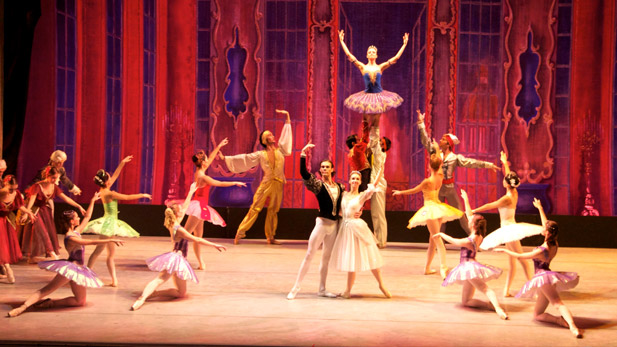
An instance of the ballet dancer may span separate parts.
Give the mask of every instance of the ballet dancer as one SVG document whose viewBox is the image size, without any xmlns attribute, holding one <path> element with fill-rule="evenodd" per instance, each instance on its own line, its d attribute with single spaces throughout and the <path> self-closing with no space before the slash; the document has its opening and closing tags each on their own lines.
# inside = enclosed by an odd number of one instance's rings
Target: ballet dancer
<svg viewBox="0 0 617 347">
<path fill-rule="evenodd" d="M 81 195 L 81 189 L 70 180 L 66 174 L 66 171 L 63 165 L 67 159 L 67 156 L 65 152 L 61 150 L 56 150 L 51 154 L 47 165 L 39 170 L 31 183 L 28 187 L 40 181 L 41 181 L 45 178 L 44 174 L 47 167 L 49 166 L 53 167 L 57 169 L 59 173 L 59 181 L 62 185 L 65 188 L 74 195 Z"/>
<path fill-rule="evenodd" d="M 529 252 L 523 253 L 512 251 L 506 248 L 495 248 L 496 251 L 504 252 L 516 258 L 523 259 L 533 259 L 535 274 L 532 279 L 527 282 L 516 296 L 518 298 L 522 297 L 529 298 L 537 296 L 534 312 L 534 319 L 538 321 L 551 323 L 568 328 L 576 338 L 583 338 L 583 333 L 576 326 L 570 311 L 561 300 L 558 292 L 574 288 L 578 284 L 579 278 L 578 274 L 573 272 L 558 272 L 550 270 L 550 264 L 556 255 L 558 250 L 558 244 L 557 240 L 559 228 L 556 222 L 547 219 L 540 201 L 535 198 L 533 204 L 538 210 L 542 221 L 544 241 L 542 245 Z M 550 302 L 559 312 L 561 316 L 556 316 L 545 312 Z"/>
<path fill-rule="evenodd" d="M 270 199 L 267 212 L 264 231 L 268 244 L 278 245 L 281 243 L 275 239 L 275 235 L 278 223 L 278 214 L 282 201 L 283 187 L 286 182 L 284 169 L 285 157 L 292 154 L 293 138 L 289 112 L 277 109 L 276 112 L 285 114 L 287 119 L 282 131 L 277 145 L 274 135 L 268 130 L 263 131 L 259 137 L 260 143 L 265 149 L 248 154 L 240 154 L 232 156 L 225 156 L 220 152 L 219 157 L 224 160 L 229 170 L 234 173 L 243 173 L 260 164 L 264 174 L 261 182 L 254 195 L 251 207 L 239 226 L 233 244 L 239 244 L 240 239 L 245 237 L 247 232 L 253 225 L 268 198 Z"/>
<path fill-rule="evenodd" d="M 180 206 L 176 203 L 172 203 L 165 211 L 165 218 L 164 225 L 169 231 L 174 244 L 173 250 L 155 257 L 151 258 L 146 261 L 150 270 L 159 272 L 158 276 L 147 284 L 140 296 L 131 307 L 133 311 L 138 310 L 145 302 L 148 298 L 155 297 L 164 297 L 181 298 L 185 297 L 187 288 L 186 281 L 190 280 L 196 283 L 199 282 L 194 272 L 186 258 L 188 249 L 188 241 L 191 241 L 216 248 L 219 252 L 227 249 L 223 246 L 206 240 L 200 237 L 194 236 L 184 228 L 180 224 L 189 205 L 191 195 L 198 189 L 195 184 L 192 184 L 191 189 L 184 204 Z M 171 278 L 173 278 L 175 287 L 164 290 L 157 291 L 156 289 Z"/>
<path fill-rule="evenodd" d="M 287 300 L 293 300 L 296 296 L 300 289 L 301 284 L 310 267 L 311 261 L 321 245 L 323 245 L 321 262 L 320 263 L 320 280 L 318 296 L 325 297 L 336 297 L 336 295 L 326 291 L 326 281 L 329 263 L 338 228 L 339 214 L 344 189 L 342 185 L 333 181 L 334 169 L 333 162 L 327 159 L 321 161 L 319 170 L 321 178 L 320 180 L 307 170 L 306 163 L 306 152 L 316 145 L 308 143 L 302 150 L 300 157 L 300 171 L 305 187 L 316 196 L 319 207 L 319 213 L 309 239 L 307 252 L 299 270 L 295 284 L 287 296 Z"/>
<path fill-rule="evenodd" d="M 346 290 L 340 295 L 348 300 L 351 296 L 351 291 L 356 278 L 356 272 L 370 270 L 379 284 L 379 288 L 386 298 L 392 298 L 391 294 L 384 285 L 381 274 L 381 269 L 383 262 L 380 252 L 376 244 L 374 236 L 366 223 L 358 215 L 364 203 L 371 198 L 376 189 L 374 183 L 369 184 L 366 190 L 360 194 L 358 190 L 361 180 L 361 174 L 354 170 L 350 175 L 349 184 L 351 188 L 343 193 L 341 204 L 342 219 L 338 234 L 333 247 L 331 266 L 340 271 L 348 272 Z M 377 175 L 375 183 L 380 181 L 382 172 Z"/>
<path fill-rule="evenodd" d="M 467 238 L 454 238 L 440 232 L 432 236 L 434 238 L 441 238 L 446 241 L 457 246 L 461 247 L 460 254 L 460 263 L 455 268 L 451 270 L 442 284 L 444 287 L 455 283 L 462 284 L 462 306 L 477 308 L 487 308 L 496 311 L 497 315 L 502 319 L 507 320 L 508 316 L 501 306 L 494 291 L 487 286 L 486 282 L 490 280 L 498 278 L 501 274 L 502 270 L 493 266 L 479 263 L 475 258 L 480 244 L 486 232 L 487 223 L 483 216 L 478 214 L 472 215 L 467 195 L 465 191 L 461 189 L 461 194 L 463 198 L 465 206 L 465 212 L 469 221 L 471 233 Z M 490 302 L 488 303 L 484 301 L 473 298 L 476 289 L 486 295 Z"/>
<path fill-rule="evenodd" d="M 203 235 L 204 229 L 204 221 L 224 227 L 227 226 L 225 222 L 215 209 L 208 205 L 208 186 L 225 187 L 235 186 L 246 187 L 245 182 L 233 181 L 219 181 L 212 178 L 206 174 L 207 169 L 216 157 L 222 147 L 228 143 L 227 137 L 217 145 L 208 158 L 203 150 L 199 151 L 191 158 L 197 169 L 194 175 L 194 181 L 198 188 L 193 196 L 191 201 L 186 210 L 188 217 L 185 227 L 185 229 L 200 239 Z M 193 242 L 193 249 L 198 262 L 198 270 L 205 270 L 205 264 L 202 259 L 199 242 Z"/>
<path fill-rule="evenodd" d="M 402 191 L 397 190 L 393 190 L 393 196 L 413 194 L 423 192 L 424 206 L 417 211 L 409 221 L 408 228 L 411 229 L 420 225 L 426 225 L 430 233 L 429 244 L 427 251 L 427 258 L 424 271 L 425 275 L 434 274 L 435 270 L 431 269 L 431 264 L 434 257 L 436 247 L 440 260 L 440 274 L 443 280 L 446 277 L 448 270 L 446 263 L 446 250 L 441 238 L 434 238 L 433 236 L 440 232 L 441 225 L 449 221 L 462 218 L 463 212 L 449 205 L 442 202 L 438 199 L 438 193 L 442 185 L 443 177 L 441 152 L 438 145 L 433 138 L 433 150 L 430 156 L 429 165 L 431 169 L 431 175 L 414 188 Z"/>
<path fill-rule="evenodd" d="M 100 239 L 96 240 L 82 239 L 81 232 L 86 226 L 92 214 L 94 202 L 100 197 L 97 192 L 91 200 L 82 222 L 75 210 L 68 210 L 63 213 L 62 220 L 63 228 L 66 232 L 64 244 L 69 254 L 68 260 L 60 260 L 42 261 L 37 264 L 40 268 L 56 273 L 55 277 L 45 286 L 34 293 L 20 306 L 8 312 L 7 317 L 15 317 L 21 314 L 30 306 L 41 309 L 56 307 L 69 307 L 84 306 L 86 302 L 86 287 L 97 288 L 102 287 L 102 282 L 93 271 L 84 265 L 84 246 L 106 244 L 112 243 L 119 246 L 124 242 L 116 239 Z M 41 300 L 63 286 L 69 282 L 73 295 L 62 299 L 49 299 Z"/>
<path fill-rule="evenodd" d="M 88 223 L 84 233 L 92 233 L 99 234 L 101 240 L 108 239 L 112 237 L 138 237 L 139 233 L 124 221 L 118 219 L 118 200 L 134 200 L 144 198 L 151 199 L 151 195 L 146 193 L 132 194 L 121 194 L 110 189 L 117 179 L 126 163 L 130 162 L 134 156 L 130 155 L 123 159 L 111 177 L 105 170 L 99 170 L 94 177 L 94 183 L 100 187 L 99 190 L 104 209 L 104 216 Z M 118 283 L 115 266 L 115 243 L 110 242 L 108 243 L 99 243 L 88 259 L 88 267 L 92 268 L 98 257 L 105 247 L 107 249 L 107 265 L 111 278 L 110 286 L 117 287 Z"/>
<path fill-rule="evenodd" d="M 520 229 L 537 229 L 541 229 L 539 226 L 525 223 L 517 223 L 515 220 L 515 213 L 518 200 L 518 193 L 516 188 L 520 185 L 520 180 L 517 174 L 510 170 L 506 154 L 502 151 L 500 157 L 503 166 L 504 174 L 503 185 L 506 190 L 506 194 L 496 201 L 480 206 L 472 211 L 474 214 L 480 212 L 497 208 L 500 216 L 501 227 L 493 232 L 497 232 L 501 229 L 506 228 L 513 231 Z M 510 288 L 516 272 L 516 257 L 509 256 L 509 271 L 503 293 L 503 297 L 511 297 Z M 518 259 L 522 267 L 528 280 L 532 278 L 532 274 L 529 262 L 523 258 Z M 522 253 L 522 247 L 520 241 L 517 240 L 506 243 L 508 249 L 517 253 Z"/>
<path fill-rule="evenodd" d="M 493 163 L 465 157 L 464 155 L 454 153 L 454 146 L 460 143 L 459 139 L 453 134 L 444 134 L 439 141 L 439 147 L 442 153 L 444 179 L 438 195 L 440 201 L 445 202 L 458 209 L 462 209 L 462 204 L 456 189 L 454 172 L 457 167 L 474 168 L 486 168 L 494 170 L 500 170 L 500 168 Z M 424 123 L 425 115 L 417 110 L 418 117 L 417 122 L 418 129 L 420 133 L 421 141 L 429 154 L 434 153 Z M 459 221 L 461 226 L 469 236 L 470 233 L 469 225 L 465 215 Z M 440 232 L 445 233 L 445 222 L 441 227 Z"/>
<path fill-rule="evenodd" d="M 377 47 L 370 45 L 367 50 L 367 56 L 368 62 L 364 64 L 351 54 L 344 41 L 344 30 L 339 30 L 339 41 L 344 52 L 348 58 L 361 72 L 365 86 L 365 90 L 351 95 L 345 99 L 344 105 L 353 111 L 363 114 L 374 115 L 383 113 L 402 104 L 403 100 L 398 94 L 384 90 L 381 84 L 381 80 L 383 72 L 392 65 L 396 63 L 401 56 L 407 44 L 408 40 L 409 34 L 405 33 L 403 37 L 403 44 L 395 56 L 381 64 L 376 64 L 377 56 Z"/>
<path fill-rule="evenodd" d="M 365 191 L 371 178 L 371 166 L 367 157 L 367 151 L 369 143 L 369 125 L 367 121 L 362 121 L 362 136 L 360 137 L 356 134 L 349 135 L 346 140 L 346 144 L 349 150 L 348 157 L 348 163 L 351 170 L 360 172 L 362 179 L 359 188 L 359 192 Z"/>
</svg>

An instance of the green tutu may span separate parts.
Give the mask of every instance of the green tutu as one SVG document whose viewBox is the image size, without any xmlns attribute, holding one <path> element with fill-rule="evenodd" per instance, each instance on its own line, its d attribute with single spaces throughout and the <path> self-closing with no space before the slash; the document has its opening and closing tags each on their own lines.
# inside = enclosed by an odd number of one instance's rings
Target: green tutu
<svg viewBox="0 0 617 347">
<path fill-rule="evenodd" d="M 105 213 L 103 217 L 90 221 L 87 225 L 83 233 L 91 233 L 103 235 L 111 237 L 111 236 L 128 237 L 139 237 L 139 233 L 124 221 L 118 219 L 118 205 L 116 200 L 112 200 L 111 202 L 103 204 Z"/>
</svg>

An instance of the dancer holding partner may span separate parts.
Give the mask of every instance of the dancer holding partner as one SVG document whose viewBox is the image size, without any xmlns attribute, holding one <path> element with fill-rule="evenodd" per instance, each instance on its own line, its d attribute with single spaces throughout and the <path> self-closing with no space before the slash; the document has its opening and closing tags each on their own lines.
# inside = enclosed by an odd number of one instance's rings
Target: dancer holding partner
<svg viewBox="0 0 617 347">
<path fill-rule="evenodd" d="M 111 238 L 94 240 L 81 238 L 81 232 L 85 227 L 91 217 L 94 203 L 99 197 L 99 193 L 95 193 L 81 222 L 77 212 L 73 210 L 68 210 L 63 213 L 62 220 L 63 228 L 66 232 L 64 243 L 69 255 L 68 260 L 61 260 L 43 261 L 38 264 L 40 268 L 56 273 L 55 277 L 45 286 L 33 294 L 20 306 L 8 312 L 7 317 L 15 317 L 21 314 L 30 306 L 43 309 L 58 307 L 69 307 L 84 306 L 86 302 L 86 287 L 95 288 L 101 287 L 102 283 L 93 271 L 84 265 L 84 245 L 96 245 L 113 243 L 118 246 L 123 244 L 123 241 Z M 63 286 L 69 282 L 73 296 L 60 299 L 51 299 L 41 300 Z"/>
<path fill-rule="evenodd" d="M 325 297 L 336 297 L 336 295 L 326 291 L 326 281 L 329 263 L 334 243 L 336 239 L 339 219 L 340 219 L 339 213 L 344 189 L 342 185 L 333 181 L 334 169 L 333 162 L 327 159 L 321 161 L 319 170 L 321 178 L 320 180 L 313 174 L 308 171 L 306 165 L 306 152 L 316 145 L 308 143 L 302 150 L 300 157 L 300 171 L 305 187 L 316 196 L 319 206 L 319 214 L 316 218 L 315 225 L 309 238 L 307 252 L 304 259 L 301 264 L 295 284 L 287 296 L 287 300 L 293 300 L 296 296 L 300 289 L 301 284 L 310 267 L 312 259 L 317 252 L 320 246 L 323 244 L 320 266 L 320 280 L 318 296 Z"/>
<path fill-rule="evenodd" d="M 110 189 L 118 178 L 125 164 L 131 161 L 133 157 L 131 154 L 123 159 L 111 177 L 106 171 L 102 169 L 98 171 L 94 177 L 94 183 L 100 187 L 99 191 L 104 210 L 104 216 L 88 223 L 83 233 L 92 233 L 99 234 L 101 241 L 113 237 L 138 237 L 139 233 L 126 223 L 118 218 L 118 200 L 134 200 L 142 198 L 151 199 L 151 195 L 146 193 L 132 194 L 121 194 Z M 92 268 L 98 257 L 105 247 L 107 250 L 107 265 L 111 278 L 110 286 L 117 287 L 118 283 L 115 266 L 115 251 L 116 243 L 112 242 L 100 242 L 89 258 L 87 267 Z"/>
<path fill-rule="evenodd" d="M 371 181 L 375 182 L 378 189 L 373 195 L 370 207 L 371 215 L 375 236 L 377 240 L 377 244 L 379 248 L 385 248 L 387 243 L 387 223 L 385 211 L 386 211 L 386 198 L 387 182 L 385 178 L 385 164 L 387 156 L 387 152 L 391 147 L 391 140 L 385 136 L 381 137 L 379 125 L 380 115 L 373 117 L 373 122 L 370 126 L 369 143 L 369 147 L 372 153 L 372 160 Z M 384 172 L 379 182 L 375 181 L 378 172 Z"/>
<path fill-rule="evenodd" d="M 229 143 L 226 137 L 216 147 L 207 158 L 203 150 L 199 151 L 191 158 L 196 167 L 194 178 L 194 183 L 197 187 L 192 199 L 185 210 L 188 217 L 187 221 L 185 225 L 185 230 L 199 238 L 203 237 L 204 227 L 204 221 L 223 227 L 227 226 L 225 222 L 215 209 L 208 205 L 208 186 L 225 187 L 235 186 L 246 187 L 245 183 L 237 181 L 219 181 L 212 178 L 206 174 L 207 170 L 219 152 L 222 147 Z M 193 249 L 198 262 L 198 270 L 205 270 L 205 264 L 202 259 L 201 252 L 201 243 L 193 242 Z"/>
</svg>

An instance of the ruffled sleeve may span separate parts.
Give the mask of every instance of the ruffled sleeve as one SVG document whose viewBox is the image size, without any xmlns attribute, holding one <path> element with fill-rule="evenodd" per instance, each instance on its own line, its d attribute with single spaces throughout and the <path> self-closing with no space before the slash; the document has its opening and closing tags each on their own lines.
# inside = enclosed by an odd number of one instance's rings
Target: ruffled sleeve
<svg viewBox="0 0 617 347">
<path fill-rule="evenodd" d="M 229 170 L 234 173 L 241 173 L 249 170 L 254 167 L 258 165 L 260 161 L 261 151 L 257 151 L 252 153 L 246 154 L 240 154 L 232 156 L 225 156 L 225 162 Z"/>
</svg>

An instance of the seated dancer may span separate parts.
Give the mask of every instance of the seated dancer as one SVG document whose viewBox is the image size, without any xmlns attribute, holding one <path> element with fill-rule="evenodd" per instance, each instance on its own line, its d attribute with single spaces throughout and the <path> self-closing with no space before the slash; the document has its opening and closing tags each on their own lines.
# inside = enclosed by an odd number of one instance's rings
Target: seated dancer
<svg viewBox="0 0 617 347">
<path fill-rule="evenodd" d="M 446 286 L 456 283 L 463 285 L 462 292 L 462 302 L 463 306 L 469 307 L 494 309 L 500 318 L 506 320 L 508 316 L 500 305 L 495 293 L 486 284 L 487 281 L 498 278 L 501 274 L 502 270 L 493 266 L 479 263 L 475 259 L 478 248 L 486 232 L 486 220 L 480 214 L 472 215 L 467 195 L 465 191 L 461 189 L 461 194 L 465 203 L 465 212 L 469 221 L 471 233 L 468 238 L 457 239 L 453 238 L 446 234 L 440 233 L 433 235 L 434 238 L 440 237 L 444 240 L 450 243 L 461 247 L 460 254 L 460 264 L 450 271 L 445 280 L 443 281 L 442 286 Z M 490 304 L 473 298 L 476 289 L 485 294 L 489 298 Z"/>
<path fill-rule="evenodd" d="M 576 287 L 579 281 L 579 277 L 577 273 L 573 272 L 558 272 L 550 270 L 550 264 L 556 255 L 558 250 L 558 244 L 557 240 L 559 228 L 556 222 L 547 219 L 540 201 L 535 198 L 533 204 L 539 211 L 544 229 L 542 234 L 545 238 L 543 244 L 532 251 L 524 253 L 515 252 L 505 248 L 496 248 L 495 251 L 505 252 L 511 256 L 524 259 L 533 259 L 535 274 L 532 279 L 527 282 L 516 296 L 518 298 L 530 298 L 537 296 L 534 312 L 534 320 L 556 324 L 568 328 L 575 337 L 582 338 L 583 334 L 576 326 L 570 311 L 561 300 L 558 292 Z M 549 303 L 553 305 L 559 312 L 562 316 L 555 316 L 545 312 Z"/>
<path fill-rule="evenodd" d="M 15 283 L 15 277 L 10 265 L 18 262 L 22 257 L 22 255 L 16 231 L 16 221 L 15 212 L 20 211 L 32 220 L 37 219 L 32 212 L 24 206 L 22 195 L 17 189 L 18 185 L 17 180 L 14 175 L 8 175 L 1 179 L 2 187 L 0 190 L 0 268 L 3 268 L 5 276 L 10 284 Z"/>
<path fill-rule="evenodd" d="M 133 156 L 127 156 L 121 162 L 111 177 L 105 170 L 98 170 L 94 178 L 94 183 L 100 187 L 99 190 L 104 209 L 104 216 L 88 223 L 84 233 L 92 233 L 99 234 L 101 239 L 107 239 L 113 237 L 139 237 L 139 233 L 128 224 L 118 218 L 118 200 L 134 200 L 143 198 L 150 199 L 152 198 L 150 194 L 142 193 L 128 195 L 119 193 L 110 189 L 118 178 L 125 164 L 132 160 Z M 111 276 L 111 287 L 118 287 L 115 264 L 115 243 L 99 243 L 89 258 L 88 263 L 88 267 L 92 268 L 98 257 L 105 247 L 107 250 L 107 264 L 108 270 Z"/>
<path fill-rule="evenodd" d="M 186 281 L 191 280 L 196 283 L 199 282 L 194 272 L 186 258 L 188 249 L 188 241 L 197 242 L 201 244 L 214 247 L 219 251 L 226 250 L 224 246 L 208 241 L 200 237 L 195 237 L 184 228 L 180 224 L 189 205 L 191 197 L 196 190 L 196 184 L 192 183 L 190 192 L 182 206 L 172 203 L 165 211 L 165 218 L 164 225 L 169 230 L 171 237 L 174 242 L 174 247 L 172 251 L 151 258 L 146 261 L 150 270 L 159 272 L 158 276 L 146 285 L 143 292 L 131 307 L 131 310 L 138 310 L 145 302 L 150 297 L 163 297 L 182 298 L 186 296 Z M 155 289 L 173 277 L 175 288 L 158 291 Z"/>
<path fill-rule="evenodd" d="M 188 232 L 199 238 L 203 237 L 204 227 L 204 221 L 224 227 L 227 226 L 225 222 L 215 209 L 208 205 L 208 186 L 225 187 L 235 186 L 246 187 L 245 182 L 233 181 L 219 181 L 212 178 L 206 174 L 208 168 L 222 147 L 228 143 L 227 138 L 224 138 L 211 153 L 208 158 L 203 150 L 199 151 L 191 158 L 196 167 L 194 178 L 194 183 L 198 186 L 186 210 L 188 217 L 185 228 Z M 199 242 L 194 242 L 193 247 L 198 263 L 198 270 L 205 270 L 205 264 L 202 259 Z"/>
<path fill-rule="evenodd" d="M 379 126 L 380 114 L 373 118 L 373 122 L 370 128 L 369 143 L 369 147 L 372 153 L 372 161 L 371 180 L 375 181 L 377 172 L 384 172 L 380 181 L 375 183 L 378 189 L 372 196 L 370 209 L 374 232 L 377 240 L 377 244 L 379 248 L 386 248 L 387 236 L 386 203 L 386 198 L 387 182 L 385 178 L 385 163 L 387 155 L 386 153 L 391 147 L 391 142 L 389 138 L 380 136 L 380 130 Z"/>
<path fill-rule="evenodd" d="M 427 252 L 427 258 L 425 266 L 424 273 L 426 275 L 435 273 L 435 270 L 431 269 L 431 265 L 435 252 L 436 247 L 440 260 L 440 276 L 445 279 L 448 269 L 446 262 L 446 250 L 441 238 L 433 238 L 440 230 L 440 226 L 445 222 L 461 218 L 463 212 L 438 200 L 438 193 L 442 185 L 443 176 L 441 155 L 438 144 L 433 139 L 433 151 L 430 157 L 429 165 L 431 169 L 431 175 L 414 188 L 402 191 L 394 190 L 392 196 L 414 194 L 422 191 L 424 200 L 424 206 L 417 211 L 409 221 L 408 228 L 411 229 L 420 225 L 427 225 L 430 234 Z"/>
<path fill-rule="evenodd" d="M 45 179 L 29 187 L 26 192 L 27 209 L 31 210 L 36 216 L 36 220 L 31 220 L 24 225 L 21 240 L 22 254 L 27 257 L 29 262 L 35 262 L 35 257 L 44 255 L 58 260 L 58 254 L 60 247 L 58 243 L 57 233 L 54 220 L 53 206 L 49 203 L 54 197 L 59 197 L 70 205 L 78 209 L 83 215 L 86 211 L 73 200 L 64 194 L 57 185 L 61 171 L 52 166 L 48 166 L 44 173 Z M 21 222 L 25 221 L 25 216 L 19 216 Z"/>
<path fill-rule="evenodd" d="M 114 243 L 116 245 L 122 245 L 123 241 L 115 239 L 102 239 L 96 240 L 82 239 L 81 232 L 86 226 L 92 214 L 94 202 L 100 197 L 97 192 L 91 200 L 82 222 L 74 209 L 63 212 L 62 221 L 63 228 L 66 232 L 64 243 L 69 255 L 68 260 L 60 260 L 42 261 L 37 264 L 40 268 L 57 273 L 53 279 L 45 286 L 33 294 L 20 306 L 8 312 L 7 317 L 15 317 L 21 314 L 29 307 L 34 305 L 35 308 L 69 307 L 82 306 L 86 305 L 86 287 L 97 288 L 102 287 L 102 282 L 93 271 L 84 265 L 84 246 Z M 41 300 L 63 286 L 69 282 L 74 296 L 59 299 L 49 299 Z"/>
<path fill-rule="evenodd" d="M 500 168 L 492 163 L 464 157 L 465 156 L 453 152 L 454 146 L 460 143 L 459 139 L 453 134 L 444 134 L 439 142 L 439 147 L 442 153 L 444 179 L 438 195 L 440 201 L 445 202 L 454 207 L 460 210 L 462 208 L 461 201 L 457 193 L 455 182 L 454 172 L 457 167 L 476 168 L 486 168 L 494 170 L 499 170 Z M 431 146 L 430 140 L 427 133 L 424 122 L 425 115 L 417 109 L 418 118 L 417 123 L 422 143 L 430 155 L 434 152 Z M 470 235 L 469 225 L 465 215 L 459 221 L 462 228 Z M 445 233 L 445 222 L 441 227 L 440 232 Z"/>
<path fill-rule="evenodd" d="M 384 113 L 390 109 L 395 108 L 401 105 L 404 100 L 397 94 L 382 89 L 381 80 L 383 72 L 398 61 L 407 45 L 409 34 L 405 33 L 403 37 L 403 44 L 395 56 L 381 64 L 376 64 L 377 54 L 377 47 L 370 45 L 367 50 L 367 64 L 360 63 L 357 58 L 351 54 L 344 41 L 344 30 L 339 30 L 339 41 L 344 52 L 348 58 L 361 72 L 365 86 L 365 90 L 351 95 L 344 101 L 344 105 L 348 108 L 356 112 L 363 114 L 374 115 Z"/>
<path fill-rule="evenodd" d="M 504 174 L 503 185 L 506 190 L 506 194 L 496 201 L 488 203 L 473 210 L 473 213 L 489 210 L 497 208 L 499 212 L 501 224 L 501 228 L 496 230 L 492 233 L 498 232 L 503 229 L 508 233 L 518 231 L 525 229 L 537 230 L 538 235 L 541 231 L 541 226 L 525 223 L 517 223 L 515 220 L 515 213 L 518 200 L 518 193 L 516 188 L 520 185 L 520 180 L 517 174 L 509 169 L 509 167 L 506 154 L 502 151 L 500 158 L 504 168 Z M 509 257 L 509 271 L 503 293 L 503 297 L 510 297 L 510 288 L 516 272 L 516 259 L 513 257 Z M 519 253 L 523 252 L 520 241 L 516 240 L 506 243 L 506 247 L 512 251 Z M 528 280 L 531 279 L 532 274 L 529 262 L 522 258 L 518 259 L 522 267 Z M 481 246 L 483 249 L 487 247 Z"/>
<path fill-rule="evenodd" d="M 333 181 L 334 167 L 333 162 L 327 159 L 321 161 L 319 171 L 322 179 L 317 178 L 312 173 L 308 172 L 306 165 L 306 151 L 316 146 L 309 143 L 302 149 L 300 159 L 300 172 L 306 187 L 309 190 L 316 196 L 319 206 L 319 214 L 316 220 L 315 226 L 311 233 L 308 243 L 308 247 L 306 255 L 300 267 L 295 284 L 287 296 L 287 300 L 293 300 L 296 296 L 300 289 L 300 285 L 309 269 L 312 259 L 319 248 L 323 243 L 322 257 L 320 265 L 320 282 L 318 296 L 327 297 L 336 297 L 336 295 L 326 291 L 326 279 L 328 271 L 328 266 L 332 252 L 332 248 L 336 239 L 341 201 L 344 189 L 340 184 Z"/>
<path fill-rule="evenodd" d="M 351 296 L 351 292 L 356 276 L 356 272 L 370 270 L 376 279 L 383 294 L 388 298 L 392 297 L 391 293 L 387 290 L 383 283 L 380 270 L 383 265 L 383 261 L 373 235 L 365 221 L 358 217 L 364 203 L 371 198 L 376 189 L 375 184 L 369 184 L 366 190 L 360 194 L 358 190 L 361 180 L 361 174 L 354 170 L 350 175 L 349 183 L 351 188 L 343 193 L 341 204 L 342 222 L 333 248 L 331 266 L 340 271 L 348 272 L 346 291 L 340 295 L 348 300 Z M 376 183 L 381 179 L 381 173 L 376 176 Z"/>
<path fill-rule="evenodd" d="M 348 157 L 348 161 L 351 171 L 358 171 L 361 175 L 361 183 L 359 187 L 359 192 L 363 192 L 366 189 L 371 177 L 371 167 L 367 157 L 367 149 L 369 142 L 369 125 L 367 121 L 362 121 L 362 137 L 359 139 L 357 134 L 353 134 L 347 137 L 346 144 L 349 149 Z"/>
<path fill-rule="evenodd" d="M 268 244 L 277 245 L 281 243 L 275 239 L 275 235 L 278 223 L 278 214 L 282 201 L 283 187 L 286 182 L 284 171 L 285 156 L 291 155 L 293 142 L 290 117 L 288 111 L 276 109 L 276 112 L 285 114 L 287 119 L 282 131 L 277 145 L 274 135 L 268 130 L 263 131 L 259 137 L 260 144 L 266 149 L 248 154 L 240 154 L 232 156 L 225 156 L 220 152 L 219 157 L 224 160 L 229 170 L 234 173 L 241 173 L 249 170 L 259 164 L 264 172 L 262 180 L 254 195 L 251 207 L 239 226 L 233 244 L 238 244 L 240 240 L 246 236 L 246 232 L 255 222 L 267 199 L 270 199 L 265 222 L 265 234 Z"/>
</svg>

